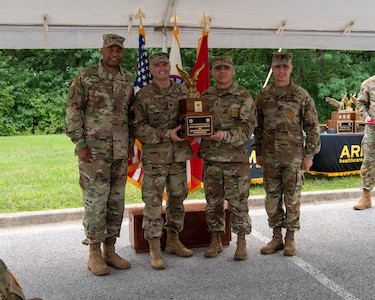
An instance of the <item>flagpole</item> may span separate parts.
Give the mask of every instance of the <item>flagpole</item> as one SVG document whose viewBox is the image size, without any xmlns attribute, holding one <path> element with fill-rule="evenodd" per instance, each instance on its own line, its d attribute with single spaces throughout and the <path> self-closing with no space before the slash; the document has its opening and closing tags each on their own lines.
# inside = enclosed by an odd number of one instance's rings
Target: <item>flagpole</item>
<svg viewBox="0 0 375 300">
<path fill-rule="evenodd" d="M 272 68 L 270 68 L 268 75 L 264 84 L 263 87 L 264 88 L 266 87 L 271 76 L 272 72 Z M 282 48 L 280 48 L 279 47 L 278 52 L 281 52 L 282 50 Z"/>
</svg>

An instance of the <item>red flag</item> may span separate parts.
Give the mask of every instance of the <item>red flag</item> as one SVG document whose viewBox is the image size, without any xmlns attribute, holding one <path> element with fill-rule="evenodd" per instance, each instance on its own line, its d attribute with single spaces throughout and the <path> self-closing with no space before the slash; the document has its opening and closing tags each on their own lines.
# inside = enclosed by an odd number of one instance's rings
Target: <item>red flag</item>
<svg viewBox="0 0 375 300">
<path fill-rule="evenodd" d="M 208 88 L 210 87 L 210 72 L 208 52 L 208 38 L 209 32 L 204 30 L 203 33 L 202 38 L 199 39 L 198 44 L 198 51 L 197 60 L 192 71 L 193 76 L 197 69 L 201 68 L 204 63 L 205 67 L 200 71 L 196 85 L 197 91 L 201 94 Z M 189 193 L 193 193 L 199 189 L 203 188 L 203 160 L 198 158 L 198 152 L 200 144 L 201 138 L 190 138 L 190 143 L 194 153 L 194 158 L 188 162 L 188 169 L 190 169 Z"/>
<path fill-rule="evenodd" d="M 209 32 L 205 31 L 203 31 L 203 33 L 202 38 L 199 39 L 198 44 L 198 51 L 197 60 L 192 71 L 192 75 L 194 74 L 197 69 L 198 69 L 204 64 L 205 66 L 200 72 L 198 76 L 197 85 L 196 83 L 197 90 L 201 95 L 206 89 L 210 87 L 210 72 L 208 52 L 208 38 Z"/>
<path fill-rule="evenodd" d="M 143 174 L 141 159 L 142 146 L 140 142 L 136 139 L 135 141 L 134 148 L 134 156 L 130 159 L 128 161 L 128 168 L 127 181 L 129 182 L 139 189 L 141 189 L 141 185 Z"/>
</svg>

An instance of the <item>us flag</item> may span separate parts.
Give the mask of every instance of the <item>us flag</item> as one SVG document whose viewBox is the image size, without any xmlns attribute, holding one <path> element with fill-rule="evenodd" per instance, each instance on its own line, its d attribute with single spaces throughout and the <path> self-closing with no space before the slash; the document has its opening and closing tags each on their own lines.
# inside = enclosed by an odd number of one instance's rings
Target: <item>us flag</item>
<svg viewBox="0 0 375 300">
<path fill-rule="evenodd" d="M 134 86 L 134 92 L 136 93 L 137 91 L 151 82 L 152 78 L 151 74 L 149 70 L 149 62 L 147 52 L 145 48 L 145 30 L 142 26 L 138 29 L 139 35 L 139 45 L 138 62 L 137 75 L 136 80 Z"/>
<path fill-rule="evenodd" d="M 144 28 L 140 26 L 138 30 L 139 34 L 139 45 L 138 62 L 137 75 L 136 80 L 134 86 L 134 94 L 149 83 L 151 82 L 152 78 L 151 74 L 149 70 L 149 62 L 147 52 L 145 48 L 145 32 Z M 142 164 L 140 159 L 142 151 L 142 145 L 136 138 L 135 142 L 133 152 L 134 150 L 134 156 L 128 160 L 128 168 L 127 181 L 141 190 L 141 184 L 143 175 Z"/>
</svg>

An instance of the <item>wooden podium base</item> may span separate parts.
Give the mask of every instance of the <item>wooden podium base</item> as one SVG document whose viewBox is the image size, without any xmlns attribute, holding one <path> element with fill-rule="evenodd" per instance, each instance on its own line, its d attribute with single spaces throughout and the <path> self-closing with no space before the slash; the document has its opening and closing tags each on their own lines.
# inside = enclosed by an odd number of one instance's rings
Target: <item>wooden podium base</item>
<svg viewBox="0 0 375 300">
<path fill-rule="evenodd" d="M 207 247 L 210 242 L 210 234 L 207 229 L 205 208 L 207 203 L 198 202 L 196 203 L 185 203 L 185 218 L 184 229 L 179 235 L 180 241 L 188 248 L 192 248 Z M 143 212 L 143 206 L 141 207 L 134 207 L 128 208 L 129 214 L 129 238 L 132 246 L 136 253 L 142 253 L 149 252 L 149 248 L 148 241 L 144 239 L 144 229 L 142 228 Z M 231 237 L 230 214 L 226 206 L 225 209 L 225 232 L 222 236 L 222 245 L 230 245 Z M 164 250 L 166 241 L 166 232 L 164 231 L 161 240 L 161 249 Z M 163 213 L 163 218 L 165 218 L 165 213 Z M 164 206 L 163 210 L 165 210 Z"/>
</svg>

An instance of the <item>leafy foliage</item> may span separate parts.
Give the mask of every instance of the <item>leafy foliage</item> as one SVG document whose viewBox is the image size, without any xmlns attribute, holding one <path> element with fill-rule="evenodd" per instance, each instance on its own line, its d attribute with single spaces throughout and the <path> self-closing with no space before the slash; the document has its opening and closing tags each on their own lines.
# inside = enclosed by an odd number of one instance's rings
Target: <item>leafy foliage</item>
<svg viewBox="0 0 375 300">
<path fill-rule="evenodd" d="M 63 133 L 66 97 L 70 84 L 80 69 L 98 62 L 102 58 L 98 49 L 67 49 L 45 50 L 36 49 L 24 50 L 8 50 L 0 50 L 0 135 L 4 136 L 24 134 L 40 134 Z M 321 124 L 325 124 L 334 108 L 324 101 L 327 96 L 339 99 L 345 94 L 358 94 L 361 82 L 372 75 L 375 68 L 375 52 L 357 51 L 297 50 L 292 49 L 294 69 L 292 75 L 292 80 L 305 88 L 315 100 Z M 275 50 L 269 49 L 209 49 L 210 59 L 218 55 L 229 55 L 233 57 L 236 69 L 235 80 L 248 89 L 255 98 L 266 81 L 269 71 L 272 54 Z M 132 72 L 135 80 L 138 49 L 126 49 L 122 66 Z M 185 70 L 192 71 L 196 58 L 196 49 L 181 49 L 182 62 Z M 148 49 L 149 55 L 161 49 Z M 273 81 L 271 75 L 269 83 Z"/>
</svg>

